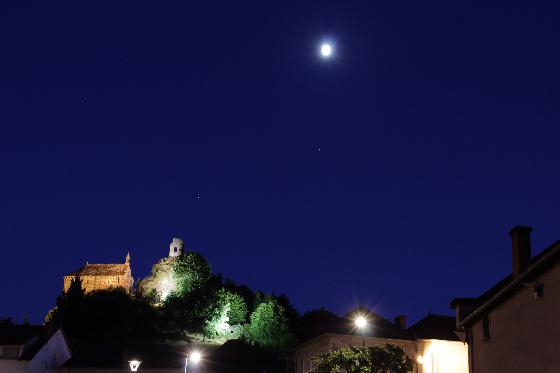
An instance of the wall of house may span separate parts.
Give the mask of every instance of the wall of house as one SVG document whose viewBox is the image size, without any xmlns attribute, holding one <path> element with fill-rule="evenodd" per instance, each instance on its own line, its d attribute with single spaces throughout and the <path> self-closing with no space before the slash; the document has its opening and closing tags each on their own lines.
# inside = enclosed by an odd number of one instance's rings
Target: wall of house
<svg viewBox="0 0 560 373">
<path fill-rule="evenodd" d="M 560 324 L 559 320 L 560 310 L 560 266 L 542 275 L 537 281 L 543 285 L 541 298 L 535 299 L 533 288 L 533 284 L 527 284 L 526 288 L 489 313 L 489 340 L 484 339 L 482 319 L 471 326 L 472 343 L 469 347 L 473 356 L 471 373 L 525 373 L 529 372 L 550 373 L 559 371 L 560 362 Z"/>
<path fill-rule="evenodd" d="M 295 373 L 304 373 L 313 368 L 313 358 L 322 353 L 333 351 L 350 346 L 362 346 L 364 339 L 360 336 L 332 334 L 324 334 L 297 347 L 295 355 Z M 365 340 L 367 346 L 390 344 L 398 346 L 404 349 L 408 356 L 415 359 L 417 352 L 417 345 L 415 341 L 389 339 L 366 337 Z"/>
<path fill-rule="evenodd" d="M 469 373 L 468 360 L 468 344 L 461 342 L 438 340 L 420 340 L 418 344 L 418 353 L 419 359 L 417 358 L 419 373 Z"/>
</svg>

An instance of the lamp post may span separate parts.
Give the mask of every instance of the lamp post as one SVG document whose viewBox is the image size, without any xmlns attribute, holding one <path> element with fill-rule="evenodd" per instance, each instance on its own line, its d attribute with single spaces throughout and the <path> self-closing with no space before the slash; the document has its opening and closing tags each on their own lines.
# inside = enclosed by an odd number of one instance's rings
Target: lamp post
<svg viewBox="0 0 560 373">
<path fill-rule="evenodd" d="M 358 329 L 360 329 L 362 336 L 362 338 L 363 346 L 365 346 L 365 329 L 367 326 L 367 320 L 366 318 L 362 316 L 358 316 L 354 321 L 355 324 Z"/>
</svg>

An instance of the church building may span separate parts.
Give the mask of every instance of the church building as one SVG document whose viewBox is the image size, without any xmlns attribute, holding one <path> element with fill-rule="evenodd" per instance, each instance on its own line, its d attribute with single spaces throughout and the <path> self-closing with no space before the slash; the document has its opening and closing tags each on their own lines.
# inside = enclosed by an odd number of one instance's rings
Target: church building
<svg viewBox="0 0 560 373">
<path fill-rule="evenodd" d="M 132 276 L 130 264 L 130 256 L 128 253 L 123 264 L 87 264 L 81 268 L 65 276 L 64 277 L 64 292 L 68 291 L 72 280 L 78 276 L 82 281 L 82 287 L 86 293 L 97 290 L 103 290 L 120 287 L 125 289 L 127 293 L 132 294 L 134 281 Z"/>
</svg>

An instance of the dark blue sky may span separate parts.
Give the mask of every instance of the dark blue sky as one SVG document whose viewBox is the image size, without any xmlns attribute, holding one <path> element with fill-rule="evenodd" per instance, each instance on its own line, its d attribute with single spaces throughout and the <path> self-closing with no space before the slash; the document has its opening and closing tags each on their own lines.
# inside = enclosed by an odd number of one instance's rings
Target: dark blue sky
<svg viewBox="0 0 560 373">
<path fill-rule="evenodd" d="M 37 2 L 34 6 L 2 4 L 0 11 L 0 283 L 0 315 L 41 320 L 61 290 L 63 275 L 88 262 L 119 262 L 131 250 L 135 278 L 145 276 L 154 262 L 166 255 L 172 236 L 183 237 L 187 246 L 203 252 L 216 271 L 254 288 L 288 295 L 300 311 L 323 306 L 341 313 L 361 302 L 390 318 L 404 312 L 412 321 L 431 311 L 445 314 L 453 296 L 475 296 L 510 271 L 510 244 L 507 232 L 515 224 L 534 225 L 535 252 L 559 238 L 557 213 L 560 201 L 558 163 L 560 59 L 558 9 L 530 2 L 384 1 L 345 1 L 260 1 L 255 3 L 194 1 Z M 337 52 L 329 62 L 318 59 L 317 49 L 321 40 L 333 41 Z"/>
</svg>

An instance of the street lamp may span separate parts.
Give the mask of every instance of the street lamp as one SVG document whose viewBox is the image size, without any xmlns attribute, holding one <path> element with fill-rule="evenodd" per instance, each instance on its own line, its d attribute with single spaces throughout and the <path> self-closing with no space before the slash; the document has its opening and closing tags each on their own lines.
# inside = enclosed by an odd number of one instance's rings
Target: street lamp
<svg viewBox="0 0 560 373">
<path fill-rule="evenodd" d="M 199 363 L 202 358 L 201 352 L 195 351 L 191 353 L 190 357 L 190 361 L 195 365 Z M 189 361 L 189 357 L 188 355 L 185 359 L 185 373 L 187 373 L 187 368 Z"/>
<path fill-rule="evenodd" d="M 130 369 L 132 372 L 136 372 L 138 369 L 141 363 L 141 361 L 135 360 L 131 360 L 130 362 L 129 360 L 129 365 Z"/>
<path fill-rule="evenodd" d="M 365 346 L 365 336 L 364 332 L 366 327 L 367 327 L 367 319 L 364 317 L 360 315 L 358 315 L 354 321 L 355 324 L 357 328 L 361 330 L 363 342 L 363 346 Z"/>
</svg>

